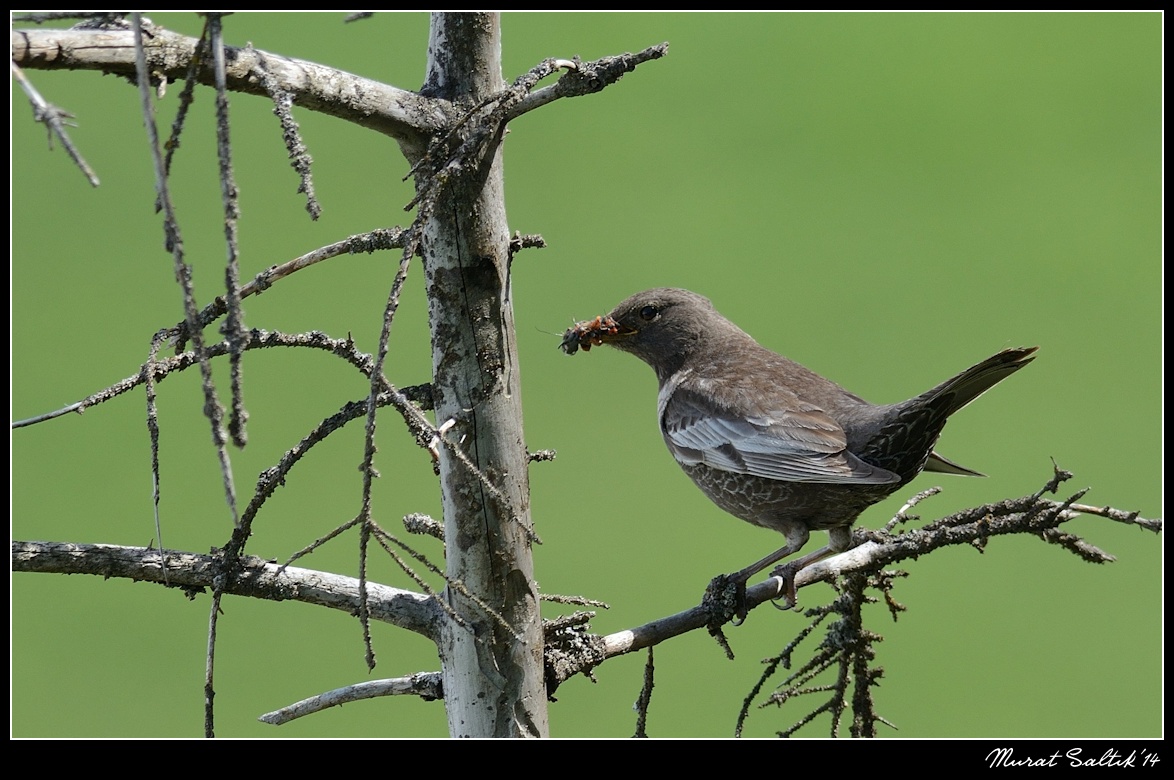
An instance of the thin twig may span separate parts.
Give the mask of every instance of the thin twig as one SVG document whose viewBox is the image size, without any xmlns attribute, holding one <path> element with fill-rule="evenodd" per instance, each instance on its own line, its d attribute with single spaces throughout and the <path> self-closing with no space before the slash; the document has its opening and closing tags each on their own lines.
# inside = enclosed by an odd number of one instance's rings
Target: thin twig
<svg viewBox="0 0 1174 780">
<path fill-rule="evenodd" d="M 208 33 L 208 20 L 206 19 L 201 35 L 196 43 L 183 80 L 184 85 L 179 95 L 176 113 L 171 125 L 170 135 L 164 146 L 165 151 L 164 170 L 170 176 L 173 160 L 181 145 L 181 139 L 187 117 L 191 108 L 194 104 L 199 73 L 209 52 Z M 157 209 L 161 208 L 161 204 L 157 204 Z"/>
<path fill-rule="evenodd" d="M 227 319 L 222 330 L 229 347 L 231 405 L 228 430 L 234 444 L 239 448 L 246 446 L 248 413 L 244 406 L 242 353 L 246 335 L 239 286 L 239 245 L 237 227 L 239 216 L 238 200 L 239 194 L 233 170 L 229 124 L 229 108 L 227 96 L 224 45 L 221 13 L 207 13 L 209 38 L 213 56 L 215 89 L 217 154 L 222 198 L 224 230 L 227 259 L 225 270 L 225 299 L 227 310 Z"/>
<path fill-rule="evenodd" d="M 584 63 L 576 58 L 573 62 L 574 67 L 560 77 L 556 83 L 533 92 L 520 99 L 510 110 L 506 117 L 507 122 L 560 98 L 576 97 L 594 93 L 619 80 L 624 74 L 633 70 L 640 64 L 663 57 L 668 53 L 668 42 L 634 53 L 627 53 Z"/>
<path fill-rule="evenodd" d="M 365 586 L 365 569 L 367 560 L 366 543 L 369 536 L 372 522 L 372 484 L 376 473 L 374 468 L 376 417 L 377 402 L 382 389 L 382 369 L 389 347 L 391 326 L 399 303 L 399 297 L 406 279 L 409 265 L 415 251 L 414 243 L 403 250 L 399 267 L 392 283 L 384 310 L 382 326 L 378 346 L 370 376 L 371 383 L 367 406 L 367 414 L 365 427 L 363 456 L 360 468 L 362 479 L 360 517 L 362 523 L 360 533 L 360 587 Z M 367 654 L 368 667 L 373 669 L 375 663 L 373 650 L 370 643 L 370 631 L 365 607 L 361 607 L 359 616 L 362 627 Z"/>
<path fill-rule="evenodd" d="M 159 546 L 161 563 L 165 584 L 167 584 L 166 555 L 161 533 L 160 506 L 161 476 L 159 462 L 159 431 L 154 375 L 154 367 L 158 352 L 164 340 L 164 332 L 158 332 L 152 340 L 147 361 L 142 372 L 144 378 L 147 407 L 147 425 L 150 439 L 153 511 L 157 542 Z"/>
<path fill-rule="evenodd" d="M 259 73 L 259 80 L 274 103 L 273 113 L 279 118 L 283 139 L 291 165 L 299 177 L 299 186 L 297 192 L 306 194 L 306 210 L 315 222 L 320 216 L 322 208 L 316 197 L 311 173 L 312 159 L 302 138 L 298 122 L 293 118 L 292 109 L 294 98 L 292 93 L 280 87 L 267 68 L 260 68 Z M 259 62 L 264 63 L 263 57 Z"/>
<path fill-rule="evenodd" d="M 643 676 L 643 682 L 641 690 L 635 704 L 635 709 L 637 713 L 637 721 L 634 736 L 638 738 L 647 738 L 647 718 L 654 686 L 654 649 L 649 646 Z"/>
<path fill-rule="evenodd" d="M 205 738 L 214 738 L 214 700 L 215 696 L 214 683 L 215 653 L 218 619 L 220 612 L 220 605 L 223 594 L 221 583 L 214 582 L 210 610 L 206 649 L 205 682 L 204 686 L 205 700 L 204 712 L 205 716 Z M 220 575 L 215 579 L 223 579 Z"/>
<path fill-rule="evenodd" d="M 309 348 L 327 351 L 345 360 L 366 377 L 371 375 L 372 364 L 370 356 L 358 351 L 350 339 L 332 339 L 320 332 L 289 334 L 254 329 L 249 331 L 249 340 L 245 345 L 245 349 L 259 349 L 280 347 L 295 348 Z M 400 413 L 420 446 L 428 446 L 436 432 L 417 406 L 425 406 L 431 392 L 428 386 L 416 386 L 400 391 L 384 379 L 382 385 L 387 396 L 387 402 Z M 83 413 L 88 408 L 110 400 L 134 389 L 145 382 L 144 365 L 137 373 L 59 410 L 12 423 L 13 429 L 27 426 L 62 416 L 71 412 Z M 185 370 L 199 364 L 195 352 L 189 351 L 172 357 L 160 359 L 154 363 L 152 376 L 160 382 L 172 373 Z M 221 342 L 207 347 L 207 356 L 216 357 L 228 354 L 228 343 Z"/>
<path fill-rule="evenodd" d="M 444 611 L 453 622 L 463 627 L 467 627 L 467 622 L 455 611 L 451 605 L 414 571 L 410 565 L 395 551 L 390 548 L 388 544 L 394 544 L 424 565 L 432 572 L 451 584 L 446 575 L 424 556 L 408 546 L 392 535 L 385 531 L 372 521 L 371 524 L 376 540 L 402 571 L 417 584 L 426 595 L 433 599 L 439 608 Z"/>
<path fill-rule="evenodd" d="M 132 15 L 135 46 L 136 75 L 139 88 L 144 122 L 155 173 L 157 195 L 164 214 L 164 229 L 166 244 L 173 257 L 176 277 L 180 282 L 183 293 L 185 317 L 201 371 L 204 398 L 204 412 L 210 423 L 213 442 L 219 460 L 226 499 L 235 528 L 239 523 L 231 465 L 226 446 L 226 437 L 222 422 L 223 409 L 218 401 L 209 360 L 205 352 L 202 334 L 196 323 L 197 314 L 191 268 L 186 262 L 178 223 L 172 204 L 159 145 L 145 52 L 143 45 L 142 15 L 136 12 Z"/>
<path fill-rule="evenodd" d="M 34 120 L 45 124 L 49 132 L 49 144 L 52 149 L 52 139 L 55 134 L 63 147 L 93 187 L 98 187 L 100 183 L 98 177 L 76 148 L 65 129 L 66 124 L 77 127 L 76 123 L 67 121 L 75 116 L 47 102 L 34 87 L 17 64 L 12 61 L 11 70 L 13 76 L 28 98 L 32 106 Z"/>
<path fill-rule="evenodd" d="M 415 695 L 426 701 L 443 699 L 442 676 L 440 672 L 420 672 L 406 677 L 367 681 L 326 692 L 294 703 L 275 711 L 260 716 L 258 720 L 273 725 L 282 725 L 302 717 L 336 706 L 353 702 L 394 695 Z"/>
</svg>

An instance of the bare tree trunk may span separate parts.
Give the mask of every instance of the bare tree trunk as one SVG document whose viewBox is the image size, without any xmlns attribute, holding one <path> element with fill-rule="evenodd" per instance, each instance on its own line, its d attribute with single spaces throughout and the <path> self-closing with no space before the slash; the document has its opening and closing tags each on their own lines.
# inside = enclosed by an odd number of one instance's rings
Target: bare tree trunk
<svg viewBox="0 0 1174 780">
<path fill-rule="evenodd" d="M 495 612 L 497 617 L 450 586 L 447 598 L 467 625 L 449 621 L 439 643 L 450 734 L 454 736 L 546 736 L 548 732 L 541 626 L 530 548 L 529 492 L 513 314 L 509 285 L 509 237 L 505 213 L 499 128 L 497 135 L 481 147 L 483 156 L 449 179 L 428 220 L 422 240 L 432 339 L 435 411 L 438 425 L 455 422 L 445 437 L 463 451 L 497 490 L 491 490 L 445 446 L 439 450 L 449 576 Z M 427 80 L 423 92 L 468 107 L 503 88 L 500 60 L 500 26 L 497 14 L 434 14 L 431 24 Z"/>
</svg>

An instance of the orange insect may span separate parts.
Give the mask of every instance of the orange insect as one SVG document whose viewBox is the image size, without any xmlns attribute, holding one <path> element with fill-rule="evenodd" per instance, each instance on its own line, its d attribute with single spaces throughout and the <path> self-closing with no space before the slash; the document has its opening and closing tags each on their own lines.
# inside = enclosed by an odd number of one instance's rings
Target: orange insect
<svg viewBox="0 0 1174 780">
<path fill-rule="evenodd" d="M 617 334 L 620 329 L 619 324 L 609 316 L 598 316 L 592 320 L 581 322 L 566 331 L 559 346 L 567 355 L 574 355 L 580 347 L 585 351 L 590 351 L 591 347 L 600 345 L 604 343 L 604 337 Z"/>
</svg>

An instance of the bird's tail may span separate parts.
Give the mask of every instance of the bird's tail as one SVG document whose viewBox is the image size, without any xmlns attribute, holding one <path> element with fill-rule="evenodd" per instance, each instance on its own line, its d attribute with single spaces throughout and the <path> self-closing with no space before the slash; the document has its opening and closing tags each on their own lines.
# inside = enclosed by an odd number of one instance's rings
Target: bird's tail
<svg viewBox="0 0 1174 780">
<path fill-rule="evenodd" d="M 953 414 L 974 400 L 987 390 L 1026 365 L 1033 360 L 1038 347 L 1022 347 L 1004 350 L 977 364 L 923 394 L 918 400 L 927 403 L 934 401 L 945 404 L 945 413 L 947 417 Z"/>
<path fill-rule="evenodd" d="M 932 449 L 948 418 L 993 386 L 1033 360 L 1037 347 L 1006 349 L 983 361 L 917 397 L 889 408 L 889 420 L 873 443 L 874 452 L 861 455 L 869 462 L 900 474 L 907 482 L 922 470 L 960 475 L 979 476 L 983 474 L 949 460 Z M 925 459 L 914 463 L 908 460 L 909 453 L 926 453 Z"/>
</svg>

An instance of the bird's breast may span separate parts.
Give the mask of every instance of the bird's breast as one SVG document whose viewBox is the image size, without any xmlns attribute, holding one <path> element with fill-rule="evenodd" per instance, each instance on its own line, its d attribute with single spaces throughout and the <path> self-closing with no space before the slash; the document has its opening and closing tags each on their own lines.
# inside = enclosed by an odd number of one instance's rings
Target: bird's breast
<svg viewBox="0 0 1174 780">
<path fill-rule="evenodd" d="M 809 529 L 816 530 L 850 526 L 864 509 L 889 495 L 897 487 L 893 484 L 831 484 L 783 481 L 719 470 L 699 463 L 693 464 L 680 463 L 681 467 L 706 496 L 724 511 L 755 525 L 782 532 L 788 524 L 802 521 Z"/>
</svg>

